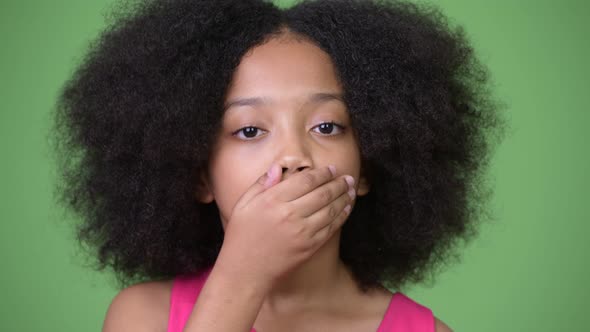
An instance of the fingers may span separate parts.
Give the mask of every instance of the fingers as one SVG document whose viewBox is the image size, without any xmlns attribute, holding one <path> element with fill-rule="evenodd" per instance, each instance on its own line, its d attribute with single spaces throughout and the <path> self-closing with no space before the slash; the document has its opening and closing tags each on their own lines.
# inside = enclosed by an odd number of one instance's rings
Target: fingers
<svg viewBox="0 0 590 332">
<path fill-rule="evenodd" d="M 334 233 L 340 229 L 349 216 L 352 209 L 353 199 L 346 193 L 342 195 L 332 203 L 306 219 L 305 221 L 309 223 L 312 241 L 314 241 L 316 245 L 321 245 L 330 238 Z"/>
<path fill-rule="evenodd" d="M 354 187 L 354 179 L 347 175 L 323 185 L 312 192 L 290 203 L 293 204 L 299 204 L 294 209 L 298 215 L 304 217 L 302 221 L 306 223 L 306 227 L 309 230 L 310 238 L 318 244 L 322 243 L 329 238 L 341 227 L 348 217 L 351 211 L 356 194 Z"/>
<path fill-rule="evenodd" d="M 350 191 L 352 196 L 355 196 L 354 189 L 354 180 L 351 176 L 346 175 L 329 182 L 321 186 L 304 196 L 296 200 L 290 202 L 299 216 L 303 217 L 307 217 L 315 213 L 319 210 L 329 205 L 340 196 Z"/>
<path fill-rule="evenodd" d="M 276 164 L 272 164 L 269 170 L 265 174 L 267 175 L 265 180 L 264 183 L 264 189 L 266 189 L 274 185 L 279 182 L 280 182 L 281 176 L 282 171 L 280 165 Z"/>
<path fill-rule="evenodd" d="M 337 218 L 338 218 L 347 206 L 352 207 L 355 196 L 353 189 L 349 192 L 345 192 L 339 196 L 337 198 L 314 213 L 306 217 L 302 220 L 309 225 L 310 232 L 313 234 L 331 223 Z"/>
<path fill-rule="evenodd" d="M 276 191 L 278 199 L 283 202 L 289 202 L 297 199 L 316 189 L 318 187 L 332 180 L 335 174 L 335 169 L 330 169 L 331 166 L 301 172 L 294 175 L 289 179 L 278 184 L 272 189 Z"/>
</svg>

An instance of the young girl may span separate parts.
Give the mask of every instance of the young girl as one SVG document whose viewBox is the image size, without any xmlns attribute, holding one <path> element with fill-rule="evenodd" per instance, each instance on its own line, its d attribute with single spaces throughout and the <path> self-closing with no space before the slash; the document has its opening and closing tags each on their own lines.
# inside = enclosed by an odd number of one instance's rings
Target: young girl
<svg viewBox="0 0 590 332">
<path fill-rule="evenodd" d="M 486 69 L 477 61 L 461 29 L 452 29 L 436 9 L 400 2 L 335 0 L 305 1 L 285 10 L 263 0 L 170 0 L 148 1 L 129 6 L 99 38 L 59 97 L 55 131 L 63 178 L 60 190 L 62 202 L 82 217 L 77 236 L 97 252 L 98 268 L 113 267 L 124 289 L 111 302 L 102 331 L 451 331 L 431 310 L 399 292 L 405 283 L 422 281 L 450 256 L 458 240 L 472 237 L 489 193 L 482 179 L 491 151 L 491 135 L 502 127 L 498 109 L 487 91 Z"/>
</svg>

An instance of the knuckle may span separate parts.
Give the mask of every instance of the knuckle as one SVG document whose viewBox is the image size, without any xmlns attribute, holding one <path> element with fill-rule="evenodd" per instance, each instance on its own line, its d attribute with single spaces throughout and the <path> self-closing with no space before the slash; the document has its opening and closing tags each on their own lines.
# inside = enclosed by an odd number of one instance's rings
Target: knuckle
<svg viewBox="0 0 590 332">
<path fill-rule="evenodd" d="M 285 208 L 286 209 L 281 209 L 281 220 L 287 221 L 292 220 L 295 216 L 295 212 L 293 209 Z"/>
<path fill-rule="evenodd" d="M 313 252 L 316 247 L 314 241 L 305 241 L 302 245 L 302 250 L 308 253 Z"/>
<path fill-rule="evenodd" d="M 326 235 L 330 235 L 328 234 L 332 233 L 332 228 L 334 225 L 333 223 L 329 223 L 324 229 L 324 234 Z"/>
<path fill-rule="evenodd" d="M 321 237 L 323 241 L 324 240 L 332 234 L 333 227 L 333 223 L 331 223 L 325 227 L 322 231 Z"/>
<path fill-rule="evenodd" d="M 292 233 L 293 236 L 298 238 L 303 237 L 306 235 L 306 227 L 301 223 L 295 223 L 291 229 Z"/>
<path fill-rule="evenodd" d="M 308 252 L 313 249 L 314 245 L 313 241 L 307 238 L 305 238 L 305 240 L 298 241 L 297 247 L 298 251 L 303 252 Z"/>
<path fill-rule="evenodd" d="M 320 192 L 320 197 L 321 201 L 325 204 L 327 204 L 331 202 L 333 197 L 332 198 L 332 194 L 329 190 L 325 189 Z"/>
<path fill-rule="evenodd" d="M 332 223 L 330 223 L 327 227 L 326 231 L 327 231 L 328 234 L 332 233 L 333 228 L 334 224 Z"/>
<path fill-rule="evenodd" d="M 337 216 L 337 212 L 335 208 L 332 206 L 330 206 L 328 212 L 329 217 L 332 219 L 336 217 Z"/>
</svg>

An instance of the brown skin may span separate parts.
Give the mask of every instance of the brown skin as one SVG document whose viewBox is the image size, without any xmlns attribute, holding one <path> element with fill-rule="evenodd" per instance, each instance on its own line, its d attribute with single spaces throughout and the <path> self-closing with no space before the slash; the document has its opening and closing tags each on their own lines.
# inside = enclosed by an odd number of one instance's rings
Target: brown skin
<svg viewBox="0 0 590 332">
<path fill-rule="evenodd" d="M 364 293 L 359 290 L 351 274 L 339 258 L 340 227 L 348 215 L 342 212 L 344 206 L 355 203 L 347 193 L 348 187 L 344 179 L 345 175 L 353 176 L 355 195 L 366 195 L 371 188 L 361 173 L 360 152 L 345 104 L 341 100 L 333 99 L 307 103 L 309 94 L 321 93 L 343 94 L 329 56 L 312 43 L 293 40 L 287 36 L 256 47 L 243 58 L 235 73 L 226 97 L 226 105 L 238 98 L 266 97 L 270 104 L 232 106 L 227 110 L 209 164 L 208 174 L 203 176 L 196 195 L 200 202 L 217 204 L 225 232 L 224 244 L 216 265 L 259 283 L 262 301 L 253 325 L 259 332 L 270 331 L 332 330 L 345 331 L 375 331 L 382 319 L 392 294 L 385 287 Z M 144 331 L 166 330 L 171 282 L 167 281 L 138 284 L 122 291 L 111 303 L 103 331 L 119 331 L 121 327 L 130 328 L 131 321 L 152 327 Z M 303 173 L 326 171 L 328 165 L 335 165 L 335 175 L 318 186 L 302 191 L 300 185 Z M 274 164 L 276 177 L 263 185 L 255 184 Z M 291 223 L 276 223 L 281 211 L 291 211 Z M 235 132 L 249 125 L 260 129 L 249 139 L 245 131 Z M 329 127 L 320 132 L 319 124 L 333 121 L 343 126 Z M 307 225 L 305 236 L 295 232 L 292 225 Z M 339 216 L 329 218 L 326 212 L 329 206 L 335 207 Z M 451 331 L 446 325 L 437 319 L 436 331 Z M 320 199 L 326 190 L 333 194 L 328 204 Z M 124 310 L 128 313 L 124 323 L 121 317 Z M 146 323 L 139 323 L 140 316 Z"/>
<path fill-rule="evenodd" d="M 168 325 L 168 314 L 170 310 L 170 295 L 172 287 L 172 280 L 167 281 L 154 281 L 137 284 L 124 289 L 114 298 L 107 312 L 103 327 L 103 332 L 135 331 L 138 332 L 165 332 Z M 435 332 L 452 332 L 452 330 L 442 321 L 435 317 Z M 260 328 L 259 332 L 264 331 Z"/>
<path fill-rule="evenodd" d="M 156 281 L 137 284 L 129 287 L 121 291 L 113 300 L 107 312 L 102 331 L 107 332 L 133 331 L 140 332 L 165 332 L 167 328 L 172 281 Z M 452 330 L 443 322 L 435 317 L 435 332 L 452 332 Z"/>
<path fill-rule="evenodd" d="M 354 186 L 357 195 L 365 195 L 370 187 L 360 175 L 360 152 L 351 125 L 346 106 L 342 101 L 334 99 L 306 104 L 308 95 L 321 92 L 339 94 L 343 93 L 328 55 L 313 44 L 286 39 L 282 40 L 274 39 L 263 45 L 255 48 L 243 58 L 235 73 L 226 97 L 226 105 L 238 98 L 267 97 L 271 102 L 267 105 L 230 107 L 225 113 L 221 131 L 210 159 L 208 189 L 200 201 L 209 202 L 214 200 L 220 211 L 220 216 L 225 230 L 238 200 L 254 182 L 274 164 L 279 164 L 284 171 L 281 181 L 285 181 L 303 169 L 317 169 L 331 165 L 335 166 L 337 176 L 350 175 L 356 180 Z M 323 308 L 327 301 L 341 304 L 338 294 L 350 293 L 356 286 L 347 274 L 338 252 L 340 233 L 339 229 L 316 253 L 283 278 L 269 293 L 264 308 L 273 311 L 293 310 L 297 308 L 308 308 L 314 304 Z M 260 255 L 267 258 L 263 263 L 268 265 L 268 255 L 278 250 L 288 239 L 283 239 L 274 234 L 261 235 L 267 226 L 261 223 L 253 223 L 249 226 L 260 228 L 253 230 L 247 229 L 249 236 L 240 234 L 249 241 L 235 251 L 253 250 L 252 243 L 267 243 L 267 248 L 259 249 Z M 246 126 L 261 128 L 248 139 L 243 131 L 234 136 L 234 132 Z M 335 126 L 322 133 L 318 125 L 331 121 L 344 125 L 344 130 Z M 298 211 L 304 209 L 313 200 L 301 201 Z"/>
</svg>

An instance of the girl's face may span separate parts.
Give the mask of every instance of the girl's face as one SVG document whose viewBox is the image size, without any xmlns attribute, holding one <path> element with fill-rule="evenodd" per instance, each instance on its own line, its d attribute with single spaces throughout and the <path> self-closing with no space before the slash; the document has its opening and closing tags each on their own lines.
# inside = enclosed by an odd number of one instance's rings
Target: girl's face
<svg viewBox="0 0 590 332">
<path fill-rule="evenodd" d="M 225 101 L 225 110 L 220 131 L 218 135 L 209 160 L 208 177 L 204 176 L 197 192 L 198 199 L 204 203 L 216 201 L 224 229 L 236 203 L 254 182 L 267 171 L 272 163 L 279 163 L 283 169 L 282 181 L 305 168 L 319 168 L 334 164 L 338 175 L 348 174 L 354 177 L 358 197 L 368 193 L 368 185 L 364 178 L 360 178 L 360 152 L 347 110 L 341 96 L 343 91 L 338 81 L 329 55 L 313 44 L 289 39 L 273 39 L 265 44 L 254 48 L 243 57 L 233 76 Z"/>
</svg>

